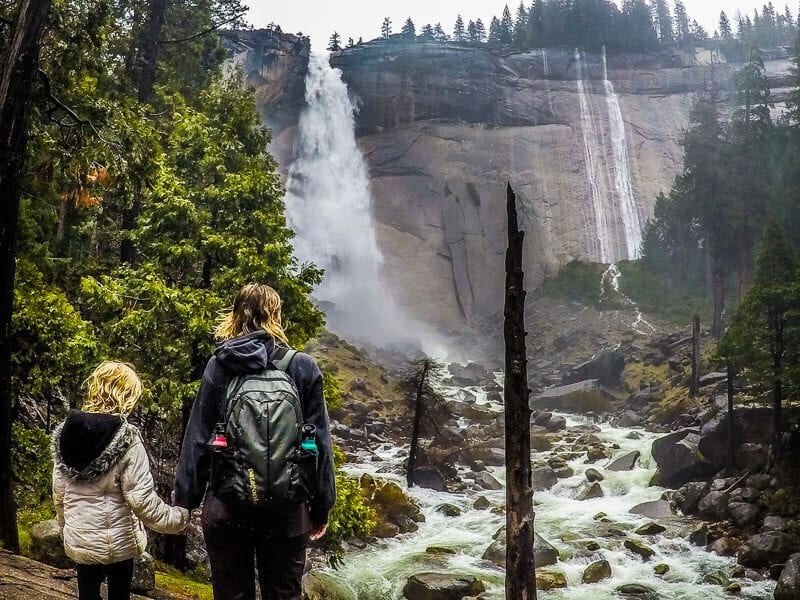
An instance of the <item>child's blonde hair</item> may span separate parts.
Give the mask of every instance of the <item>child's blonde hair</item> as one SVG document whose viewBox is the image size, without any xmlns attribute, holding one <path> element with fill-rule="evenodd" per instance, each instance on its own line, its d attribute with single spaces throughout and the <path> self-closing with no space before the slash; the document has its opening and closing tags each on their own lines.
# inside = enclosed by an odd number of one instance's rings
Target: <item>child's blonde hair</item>
<svg viewBox="0 0 800 600">
<path fill-rule="evenodd" d="M 127 363 L 112 361 L 105 361 L 99 365 L 85 381 L 86 395 L 83 405 L 83 410 L 87 412 L 113 414 L 125 417 L 129 416 L 142 394 L 143 385 L 133 366 Z"/>
<path fill-rule="evenodd" d="M 216 338 L 220 341 L 224 341 L 258 331 L 265 331 L 288 347 L 289 342 L 282 326 L 280 297 L 274 289 L 265 284 L 250 283 L 239 290 L 231 310 L 223 315 L 215 331 Z"/>
</svg>

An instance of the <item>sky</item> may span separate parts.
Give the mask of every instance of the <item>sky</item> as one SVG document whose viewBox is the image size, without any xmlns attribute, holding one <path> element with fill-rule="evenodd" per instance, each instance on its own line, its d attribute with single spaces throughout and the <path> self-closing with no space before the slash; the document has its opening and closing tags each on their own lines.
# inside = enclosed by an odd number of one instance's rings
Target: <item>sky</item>
<svg viewBox="0 0 800 600">
<path fill-rule="evenodd" d="M 250 0 L 249 22 L 257 28 L 262 28 L 271 22 L 279 24 L 284 31 L 293 33 L 302 32 L 311 37 L 313 50 L 324 50 L 332 31 L 338 31 L 344 44 L 350 36 L 357 40 L 361 35 L 365 41 L 379 36 L 381 23 L 386 16 L 392 18 L 393 32 L 399 32 L 405 19 L 410 16 L 419 30 L 424 24 L 441 22 L 444 30 L 451 34 L 458 13 L 462 14 L 465 22 L 482 18 L 487 27 L 493 15 L 500 16 L 506 3 L 510 6 L 513 15 L 520 0 L 338 0 L 285 0 L 281 2 L 272 2 L 265 0 Z M 725 10 L 733 22 L 737 10 L 750 13 L 756 8 L 762 7 L 769 0 L 683 0 L 690 17 L 697 20 L 710 34 L 716 29 L 720 12 Z M 774 5 L 782 12 L 784 7 L 784 0 L 773 0 Z M 788 3 L 794 15 L 798 8 L 797 0 Z M 526 7 L 531 1 L 525 0 Z"/>
</svg>

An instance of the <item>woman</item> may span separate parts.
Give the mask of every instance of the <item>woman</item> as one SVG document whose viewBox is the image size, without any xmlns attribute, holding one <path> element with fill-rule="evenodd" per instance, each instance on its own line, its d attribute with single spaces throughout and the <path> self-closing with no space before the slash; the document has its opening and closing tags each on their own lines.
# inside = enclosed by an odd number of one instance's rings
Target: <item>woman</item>
<svg viewBox="0 0 800 600">
<path fill-rule="evenodd" d="M 307 541 L 320 539 L 326 533 L 328 514 L 335 501 L 334 475 L 328 418 L 323 392 L 322 373 L 311 357 L 298 351 L 284 369 L 295 386 L 301 404 L 303 424 L 315 426 L 318 455 L 315 488 L 312 500 L 278 508 L 247 508 L 221 500 L 209 486 L 214 445 L 227 444 L 222 429 L 228 417 L 229 385 L 234 380 L 276 368 L 277 356 L 283 357 L 289 344 L 281 324 L 281 299 L 268 285 L 251 283 L 237 293 L 231 312 L 224 317 L 215 333 L 222 343 L 208 362 L 191 413 L 176 474 L 174 503 L 191 510 L 203 503 L 202 524 L 211 566 L 214 597 L 218 600 L 251 600 L 255 599 L 254 556 L 257 564 L 261 597 L 265 600 L 300 600 Z"/>
<path fill-rule="evenodd" d="M 155 491 L 146 450 L 138 429 L 126 421 L 142 394 L 142 383 L 132 366 L 124 363 L 109 361 L 99 365 L 87 380 L 87 393 L 81 410 L 73 410 L 53 433 L 53 496 L 66 554 L 76 562 L 79 600 L 100 600 L 101 583 L 107 578 L 109 600 L 129 600 L 135 559 L 144 551 L 148 542 L 144 526 L 162 533 L 180 533 L 188 523 L 188 510 L 165 504 Z"/>
</svg>

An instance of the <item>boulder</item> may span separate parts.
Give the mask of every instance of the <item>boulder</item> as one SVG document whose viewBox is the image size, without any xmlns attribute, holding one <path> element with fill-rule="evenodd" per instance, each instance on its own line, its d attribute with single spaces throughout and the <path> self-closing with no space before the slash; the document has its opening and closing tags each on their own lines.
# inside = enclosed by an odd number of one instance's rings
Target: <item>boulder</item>
<svg viewBox="0 0 800 600">
<path fill-rule="evenodd" d="M 464 417 L 472 421 L 483 425 L 487 425 L 503 418 L 503 412 L 496 410 L 485 404 L 470 404 L 464 406 L 459 412 Z"/>
<path fill-rule="evenodd" d="M 414 468 L 413 480 L 415 485 L 420 487 L 437 491 L 446 491 L 447 487 L 444 475 L 435 467 L 431 466 L 422 466 Z"/>
<path fill-rule="evenodd" d="M 603 475 L 597 470 L 593 468 L 590 468 L 585 471 L 584 475 L 589 482 L 599 482 L 605 479 Z"/>
<path fill-rule="evenodd" d="M 627 596 L 644 600 L 653 600 L 659 597 L 658 596 L 654 589 L 645 585 L 636 583 L 631 583 L 629 584 L 625 584 L 617 587 L 615 591 L 622 596 Z"/>
<path fill-rule="evenodd" d="M 63 541 L 60 535 L 60 528 L 56 519 L 53 519 L 37 523 L 30 529 L 31 543 L 31 554 L 34 559 L 44 563 L 60 568 L 71 568 L 74 564 L 66 555 L 64 549 Z"/>
<path fill-rule="evenodd" d="M 652 519 L 664 518 L 667 517 L 674 516 L 674 512 L 669 502 L 665 500 L 657 500 L 638 504 L 629 510 L 630 513 L 640 515 Z"/>
<path fill-rule="evenodd" d="M 673 502 L 680 511 L 685 515 L 696 514 L 700 500 L 705 496 L 708 490 L 708 484 L 704 482 L 689 482 L 678 489 L 672 498 Z"/>
<path fill-rule="evenodd" d="M 475 480 L 476 484 L 482 488 L 488 490 L 494 490 L 494 491 L 502 489 L 502 484 L 494 477 L 489 473 L 484 471 L 476 475 Z"/>
<path fill-rule="evenodd" d="M 636 529 L 635 533 L 639 535 L 657 535 L 662 533 L 666 531 L 666 527 L 654 522 L 650 522 L 643 525 Z"/>
<path fill-rule="evenodd" d="M 474 501 L 473 508 L 477 510 L 484 510 L 488 509 L 491 505 L 490 501 L 484 496 L 480 496 Z"/>
<path fill-rule="evenodd" d="M 715 521 L 720 521 L 725 520 L 728 516 L 728 497 L 723 493 L 719 491 L 711 491 L 702 498 L 698 505 L 698 510 L 701 517 L 708 520 Z"/>
<path fill-rule="evenodd" d="M 656 475 L 651 483 L 673 488 L 677 488 L 692 480 L 702 478 L 713 473 L 714 469 L 702 459 L 703 455 L 698 451 L 700 437 L 696 429 L 684 429 L 669 434 L 654 441 L 652 445 L 652 455 L 658 467 Z"/>
<path fill-rule="evenodd" d="M 535 491 L 547 490 L 553 487 L 558 481 L 558 477 L 554 469 L 549 466 L 540 466 L 533 469 L 532 475 L 533 487 Z"/>
<path fill-rule="evenodd" d="M 604 467 L 609 471 L 621 472 L 622 471 L 630 471 L 634 469 L 641 455 L 640 451 L 636 450 L 614 459 L 608 466 Z"/>
<path fill-rule="evenodd" d="M 773 531 L 787 531 L 789 524 L 789 519 L 779 516 L 773 515 L 769 515 L 764 518 L 761 530 L 762 532 Z"/>
<path fill-rule="evenodd" d="M 538 534 L 534 534 L 534 557 L 536 568 L 554 565 L 558 562 L 558 550 L 551 544 Z M 505 527 L 501 527 L 499 531 L 495 534 L 494 541 L 487 549 L 481 557 L 501 567 L 505 567 L 506 561 L 506 544 Z"/>
<path fill-rule="evenodd" d="M 791 555 L 783 569 L 774 592 L 774 596 L 775 600 L 795 600 L 800 598 L 800 553 Z"/>
<path fill-rule="evenodd" d="M 375 484 L 374 491 L 371 496 L 367 498 L 368 503 L 377 511 L 379 515 L 387 520 L 393 520 L 395 516 L 404 515 L 417 522 L 424 521 L 424 516 L 420 508 L 413 499 L 403 492 L 403 491 L 395 482 L 381 482 Z M 370 488 L 369 482 L 365 482 L 362 477 L 362 493 Z"/>
<path fill-rule="evenodd" d="M 392 523 L 398 526 L 399 532 L 400 534 L 416 532 L 419 528 L 418 524 L 406 515 L 398 515 L 393 518 Z"/>
<path fill-rule="evenodd" d="M 399 526 L 392 522 L 385 521 L 387 522 L 378 522 L 372 530 L 372 535 L 378 538 L 392 538 L 397 536 L 400 532 Z"/>
<path fill-rule="evenodd" d="M 155 568 L 155 562 L 153 557 L 145 551 L 139 557 L 135 559 L 134 566 L 134 570 L 131 588 L 134 592 L 146 594 L 156 589 Z"/>
<path fill-rule="evenodd" d="M 737 468 L 744 471 L 757 472 L 764 470 L 768 464 L 769 458 L 769 447 L 763 444 L 745 443 L 736 450 L 735 459 Z"/>
<path fill-rule="evenodd" d="M 759 508 L 753 504 L 745 502 L 729 502 L 728 507 L 728 511 L 733 522 L 739 527 L 746 527 L 752 524 L 758 516 L 760 512 Z"/>
<path fill-rule="evenodd" d="M 440 505 L 436 508 L 437 512 L 438 512 L 448 517 L 458 517 L 463 513 L 459 507 L 449 503 L 445 503 Z"/>
<path fill-rule="evenodd" d="M 604 497 L 604 493 L 599 483 L 595 482 L 583 486 L 581 490 L 576 494 L 575 498 L 578 500 L 583 501 L 591 499 Z"/>
<path fill-rule="evenodd" d="M 567 587 L 567 581 L 564 573 L 557 571 L 540 570 L 537 568 L 535 576 L 537 589 L 542 591 Z"/>
<path fill-rule="evenodd" d="M 707 524 L 704 523 L 690 533 L 689 538 L 690 542 L 696 546 L 707 546 L 708 542 L 709 532 Z"/>
<path fill-rule="evenodd" d="M 587 455 L 586 462 L 590 463 L 594 463 L 601 460 L 604 460 L 610 457 L 609 451 L 601 445 L 591 445 L 587 450 Z"/>
<path fill-rule="evenodd" d="M 306 573 L 303 577 L 302 583 L 303 595 L 303 600 L 356 600 L 355 593 L 340 580 L 318 569 L 313 569 Z"/>
<path fill-rule="evenodd" d="M 558 432 L 563 431 L 567 428 L 566 417 L 558 415 L 560 416 L 554 416 L 549 420 L 545 426 L 546 429 L 551 432 Z"/>
<path fill-rule="evenodd" d="M 425 549 L 426 554 L 430 554 L 438 556 L 447 555 L 452 555 L 457 554 L 456 550 L 450 548 L 439 546 L 429 546 Z"/>
<path fill-rule="evenodd" d="M 534 410 L 546 409 L 559 410 L 580 414 L 584 414 L 591 411 L 598 412 L 607 411 L 615 400 L 614 396 L 595 379 L 549 389 L 530 399 L 530 407 Z"/>
<path fill-rule="evenodd" d="M 629 539 L 624 542 L 624 547 L 634 553 L 641 557 L 645 562 L 655 555 L 655 551 L 636 540 Z"/>
<path fill-rule="evenodd" d="M 407 600 L 461 600 L 466 596 L 476 596 L 486 590 L 484 584 L 474 576 L 443 573 L 420 573 L 409 578 L 403 589 L 403 594 Z"/>
<path fill-rule="evenodd" d="M 448 367 L 453 383 L 460 386 L 477 386 L 484 382 L 488 379 L 489 373 L 485 367 L 475 362 L 471 362 L 466 365 L 462 365 L 458 363 L 451 363 Z"/>
<path fill-rule="evenodd" d="M 671 568 L 666 564 L 662 563 L 657 565 L 654 568 L 654 573 L 657 575 L 662 576 L 669 572 Z"/>
<path fill-rule="evenodd" d="M 723 372 L 712 372 L 707 374 L 700 377 L 699 382 L 701 388 L 704 387 L 727 381 L 727 373 Z"/>
<path fill-rule="evenodd" d="M 609 578 L 612 576 L 612 572 L 610 564 L 607 560 L 601 560 L 590 564 L 584 571 L 582 577 L 582 582 L 585 584 L 592 584 Z"/>
<path fill-rule="evenodd" d="M 744 502 L 754 504 L 758 502 L 761 495 L 760 491 L 754 488 L 746 487 L 740 487 L 731 491 L 729 495 L 729 503 Z"/>
<path fill-rule="evenodd" d="M 762 532 L 750 538 L 740 549 L 738 553 L 738 562 L 746 567 L 757 568 L 765 568 L 771 565 L 785 563 L 791 555 L 800 552 L 800 538 L 787 533 L 776 531 Z"/>
<path fill-rule="evenodd" d="M 737 539 L 729 536 L 723 536 L 707 545 L 706 551 L 710 553 L 714 553 L 718 555 L 727 557 L 735 555 L 741 544 Z"/>
<path fill-rule="evenodd" d="M 772 440 L 772 410 L 765 408 L 736 408 L 734 415 L 734 444 L 737 450 L 745 443 L 768 447 Z M 727 410 L 721 410 L 701 428 L 698 450 L 715 471 L 719 471 L 726 466 L 728 447 L 728 433 Z"/>
<path fill-rule="evenodd" d="M 596 380 L 602 385 L 608 387 L 619 387 L 620 383 L 620 379 L 625 367 L 625 357 L 619 350 L 603 350 L 596 354 L 596 356 L 590 360 L 577 366 L 567 375 L 563 379 L 562 384 L 567 385 L 587 380 Z"/>
</svg>

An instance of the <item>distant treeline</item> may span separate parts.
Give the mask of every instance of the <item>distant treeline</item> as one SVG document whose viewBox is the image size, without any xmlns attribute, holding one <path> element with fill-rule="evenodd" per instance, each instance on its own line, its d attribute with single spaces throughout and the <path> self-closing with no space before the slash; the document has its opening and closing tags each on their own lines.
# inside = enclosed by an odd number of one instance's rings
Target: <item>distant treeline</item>
<svg viewBox="0 0 800 600">
<path fill-rule="evenodd" d="M 725 12 L 721 13 L 717 29 L 710 35 L 688 14 L 684 1 L 676 0 L 671 4 L 666 0 L 624 0 L 620 6 L 609 0 L 535 0 L 527 7 L 521 2 L 513 16 L 507 5 L 501 15 L 493 17 L 488 26 L 481 19 L 465 21 L 459 14 L 450 34 L 440 23 L 423 25 L 419 30 L 409 16 L 398 34 L 394 34 L 391 19 L 386 17 L 381 26 L 381 37 L 386 39 L 470 43 L 512 48 L 523 51 L 544 47 L 559 47 L 595 49 L 605 46 L 610 49 L 629 51 L 653 50 L 661 46 L 692 46 L 717 41 L 722 52 L 731 60 L 745 58 L 749 47 L 773 48 L 792 44 L 797 32 L 797 21 L 787 5 L 782 13 L 770 2 L 751 16 L 737 13 L 733 21 Z M 335 32 L 330 39 L 329 50 L 335 51 L 343 48 L 339 34 Z M 356 45 L 351 37 L 347 46 Z"/>
</svg>

